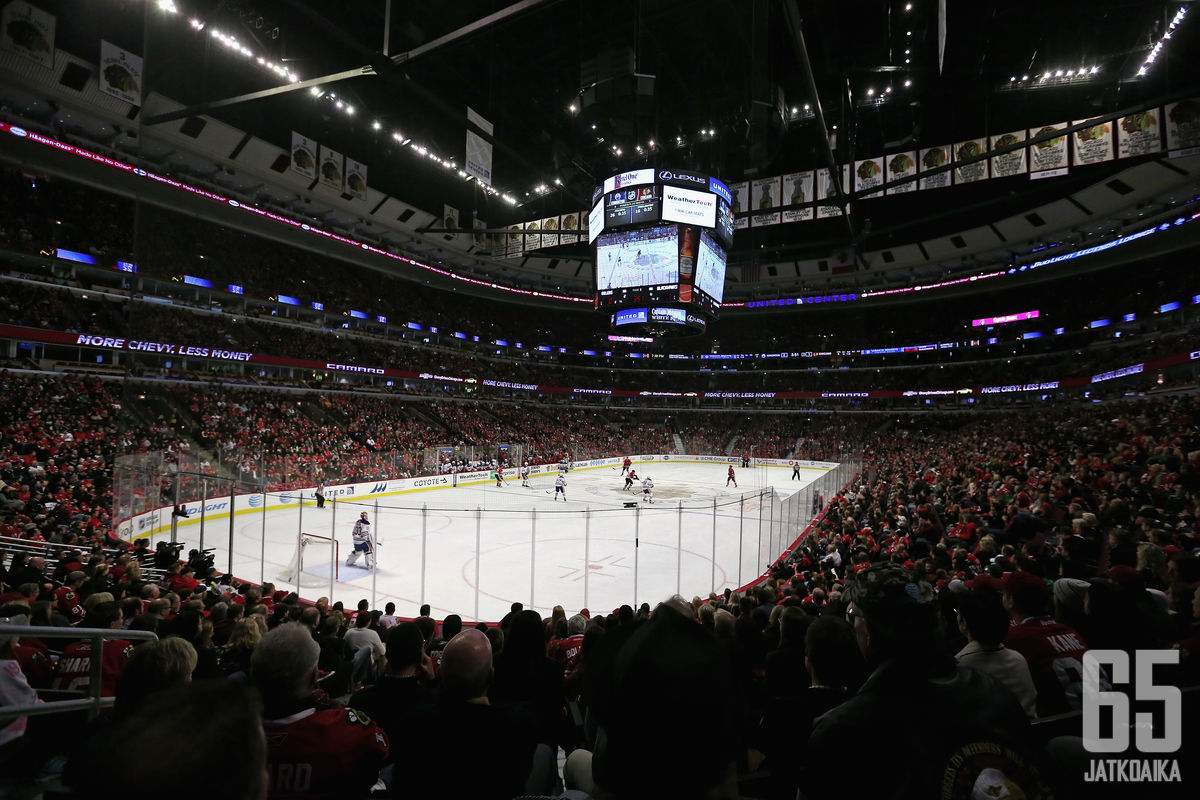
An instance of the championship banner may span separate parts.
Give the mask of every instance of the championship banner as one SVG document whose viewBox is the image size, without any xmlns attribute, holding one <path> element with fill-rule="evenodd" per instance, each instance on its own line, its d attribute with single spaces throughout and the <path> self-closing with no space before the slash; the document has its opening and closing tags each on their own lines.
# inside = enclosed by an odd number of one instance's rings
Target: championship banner
<svg viewBox="0 0 1200 800">
<path fill-rule="evenodd" d="M 315 180 L 317 175 L 317 158 L 318 146 L 316 142 L 294 131 L 292 131 L 292 138 L 290 168 L 294 171 L 311 180 Z"/>
<path fill-rule="evenodd" d="M 754 199 L 754 209 L 759 213 L 755 213 L 752 218 L 752 225 L 756 227 L 781 224 L 781 216 L 778 210 L 772 211 L 768 209 L 776 209 L 780 206 L 781 178 L 777 176 L 771 178 L 757 179 L 752 182 L 752 195 Z"/>
<path fill-rule="evenodd" d="M 734 223 L 734 229 L 745 229 L 749 227 L 750 223 L 749 217 L 743 215 L 750 210 L 749 202 L 750 188 L 750 182 L 743 181 L 738 183 L 730 184 L 729 189 L 732 196 L 731 206 L 732 212 L 735 216 Z"/>
<path fill-rule="evenodd" d="M 789 206 L 803 206 L 815 201 L 814 186 L 814 173 L 810 171 L 787 174 L 783 176 L 783 197 Z M 801 208 L 785 208 L 782 212 L 783 222 L 807 221 L 814 219 L 814 206 L 808 205 Z"/>
<path fill-rule="evenodd" d="M 732 196 L 731 205 L 734 215 L 746 213 L 750 210 L 749 203 L 749 183 L 745 181 L 729 185 Z"/>
<path fill-rule="evenodd" d="M 559 226 L 559 216 L 543 218 L 540 222 L 540 226 L 542 231 L 541 242 L 541 248 L 556 247 L 560 242 L 558 234 Z"/>
<path fill-rule="evenodd" d="M 523 224 L 522 227 L 525 232 L 523 239 L 522 252 L 528 252 L 539 249 L 541 245 L 540 222 L 536 221 L 531 221 Z"/>
<path fill-rule="evenodd" d="M 989 176 L 987 158 L 976 162 L 954 167 L 954 183 L 957 185 L 987 180 Z M 957 143 L 954 147 L 955 163 L 982 155 L 985 151 L 987 141 L 983 138 L 977 138 Z"/>
<path fill-rule="evenodd" d="M 510 233 L 504 236 L 505 241 L 504 254 L 505 258 L 517 258 L 521 256 L 523 251 L 523 237 L 521 224 L 514 224 L 507 227 Z"/>
<path fill-rule="evenodd" d="M 563 232 L 560 238 L 560 244 L 571 244 L 579 242 L 580 238 L 578 233 L 580 226 L 580 221 L 582 217 L 582 213 L 569 213 L 561 215 L 559 222 L 559 229 Z"/>
<path fill-rule="evenodd" d="M 829 199 L 837 197 L 837 188 L 831 177 L 829 169 L 823 168 L 816 171 L 817 199 Z M 836 205 L 821 205 L 816 208 L 816 219 L 839 217 L 843 215 L 842 209 Z M 849 192 L 849 164 L 840 166 L 843 192 Z"/>
<path fill-rule="evenodd" d="M 441 227 L 450 230 L 457 230 L 460 226 L 460 216 L 457 209 L 444 203 L 443 212 L 442 223 Z M 445 238 L 457 240 L 460 234 L 448 232 L 442 234 Z"/>
<path fill-rule="evenodd" d="M 885 171 L 882 157 L 854 161 L 854 190 L 856 194 L 860 192 L 870 190 L 883 184 Z M 871 198 L 883 196 L 883 191 L 876 191 L 863 196 L 867 198 Z"/>
<path fill-rule="evenodd" d="M 126 51 L 104 40 L 101 40 L 99 77 L 98 82 L 101 91 L 136 106 L 141 106 L 141 92 L 143 68 L 143 61 L 141 57 Z"/>
<path fill-rule="evenodd" d="M 468 127 L 466 133 L 466 142 L 464 163 L 466 172 L 474 177 L 481 183 L 488 186 L 492 186 L 493 145 L 486 139 Z M 494 125 L 467 106 L 467 118 L 469 125 L 474 125 L 490 137 L 493 133 Z"/>
<path fill-rule="evenodd" d="M 344 191 L 344 158 L 342 154 L 323 145 L 319 145 L 320 160 L 319 175 L 319 183 L 335 190 L 340 194 Z"/>
<path fill-rule="evenodd" d="M 473 230 L 472 239 L 473 247 L 480 252 L 492 252 L 491 240 L 486 232 L 487 225 L 484 220 L 474 217 L 472 221 L 472 226 Z"/>
<path fill-rule="evenodd" d="M 1190 98 L 1165 106 L 1167 148 L 1172 156 L 1190 155 L 1193 149 L 1200 147 L 1200 98 Z"/>
<path fill-rule="evenodd" d="M 1029 146 L 1029 167 L 1031 179 L 1067 174 L 1067 142 L 1065 136 L 1057 136 Z M 1030 128 L 1028 138 L 1033 139 L 1040 136 L 1052 134 L 1067 127 L 1066 122 L 1041 127 L 1036 130 Z"/>
<path fill-rule="evenodd" d="M 912 176 L 916 174 L 917 162 L 917 151 L 908 151 L 895 154 L 885 160 L 886 182 L 890 182 L 896 179 Z M 915 191 L 917 187 L 917 181 L 913 180 L 906 183 L 886 189 L 886 194 L 891 195 Z"/>
<path fill-rule="evenodd" d="M 1113 160 L 1113 138 L 1112 127 L 1111 123 L 1098 123 L 1086 128 L 1076 131 L 1073 137 L 1074 141 L 1072 156 L 1072 162 L 1073 166 L 1101 163 Z M 1072 123 L 1073 125 L 1086 122 L 1086 120 L 1079 120 Z"/>
<path fill-rule="evenodd" d="M 1020 174 L 1024 174 L 1027 170 L 1026 148 L 1020 148 L 1011 152 L 991 157 L 991 170 L 993 178 L 1007 177 Z M 1023 130 L 990 137 L 991 149 L 999 148 L 1014 145 L 1025 140 L 1026 132 Z"/>
<path fill-rule="evenodd" d="M 921 173 L 947 165 L 951 162 L 951 148 L 947 145 L 921 149 L 918 169 Z M 918 182 L 920 190 L 946 187 L 951 185 L 951 176 L 948 171 L 925 177 L 921 177 Z"/>
<path fill-rule="evenodd" d="M 56 17 L 22 0 L 12 0 L 0 14 L 0 47 L 22 56 L 48 69 L 52 69 L 54 65 Z"/>
<path fill-rule="evenodd" d="M 367 190 L 367 166 L 351 158 L 347 157 L 345 161 L 346 167 L 346 174 L 345 187 L 346 193 L 357 199 L 365 199 Z"/>
<path fill-rule="evenodd" d="M 1161 133 L 1162 108 L 1155 108 L 1146 111 L 1119 118 L 1116 123 L 1118 158 L 1128 158 L 1162 152 Z"/>
</svg>

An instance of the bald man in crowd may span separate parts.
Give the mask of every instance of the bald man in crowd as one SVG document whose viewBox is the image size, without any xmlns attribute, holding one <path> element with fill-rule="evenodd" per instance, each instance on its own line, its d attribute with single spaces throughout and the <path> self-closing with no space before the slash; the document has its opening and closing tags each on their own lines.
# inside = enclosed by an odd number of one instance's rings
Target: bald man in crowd
<svg viewBox="0 0 1200 800">
<path fill-rule="evenodd" d="M 470 629 L 457 634 L 446 646 L 443 652 L 439 677 L 441 682 L 438 704 L 417 715 L 415 728 L 425 732 L 420 752 L 396 753 L 396 774 L 415 779 L 417 785 L 405 788 L 415 796 L 455 795 L 481 800 L 504 800 L 525 793 L 537 744 L 535 718 L 530 710 L 493 707 L 489 702 L 488 691 L 493 679 L 492 649 L 488 637 L 480 630 Z"/>
</svg>

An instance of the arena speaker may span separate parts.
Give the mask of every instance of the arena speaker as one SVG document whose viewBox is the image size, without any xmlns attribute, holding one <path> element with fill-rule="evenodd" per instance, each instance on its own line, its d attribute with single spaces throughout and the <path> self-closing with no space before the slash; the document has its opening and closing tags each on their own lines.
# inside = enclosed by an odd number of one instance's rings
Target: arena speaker
<svg viewBox="0 0 1200 800">
<path fill-rule="evenodd" d="M 59 80 L 61 84 L 78 92 L 82 91 L 91 75 L 91 71 L 87 67 L 75 62 L 70 62 L 65 68 Z"/>
<path fill-rule="evenodd" d="M 198 138 L 201 133 L 204 129 L 207 123 L 203 118 L 192 116 L 184 120 L 179 129 L 180 133 L 191 138 Z"/>
<path fill-rule="evenodd" d="M 289 156 L 285 153 L 280 153 L 270 165 L 270 169 L 278 173 L 282 173 L 286 171 L 290 164 Z"/>
</svg>

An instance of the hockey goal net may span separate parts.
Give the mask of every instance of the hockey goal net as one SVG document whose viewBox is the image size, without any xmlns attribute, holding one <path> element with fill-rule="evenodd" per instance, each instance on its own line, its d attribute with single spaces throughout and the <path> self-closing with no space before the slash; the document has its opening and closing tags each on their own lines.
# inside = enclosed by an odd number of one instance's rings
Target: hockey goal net
<svg viewBox="0 0 1200 800">
<path fill-rule="evenodd" d="M 335 538 L 314 534 L 303 533 L 300 537 L 291 560 L 279 574 L 276 579 L 285 584 L 292 584 L 302 586 L 327 586 L 331 578 L 338 580 L 339 556 L 339 543 Z"/>
</svg>

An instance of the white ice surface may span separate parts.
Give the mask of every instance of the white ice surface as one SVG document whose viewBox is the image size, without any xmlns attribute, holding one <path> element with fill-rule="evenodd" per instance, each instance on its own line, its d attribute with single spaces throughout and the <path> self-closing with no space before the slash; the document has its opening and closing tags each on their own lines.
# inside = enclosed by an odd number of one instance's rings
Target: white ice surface
<svg viewBox="0 0 1200 800">
<path fill-rule="evenodd" d="M 351 608 L 361 598 L 373 599 L 373 609 L 394 600 L 400 615 L 415 615 L 421 603 L 429 603 L 436 618 L 455 612 L 467 620 L 499 620 L 515 600 L 546 615 L 558 604 L 570 615 L 585 607 L 605 614 L 622 604 L 658 603 L 677 591 L 688 598 L 750 583 L 800 532 L 784 528 L 773 502 L 760 503 L 759 493 L 773 486 L 780 499 L 802 490 L 825 473 L 819 469 L 803 469 L 803 481 L 792 480 L 790 467 L 735 468 L 740 488 L 726 487 L 727 464 L 650 463 L 638 477 L 652 476 L 656 503 L 641 503 L 641 490 L 625 492 L 618 466 L 573 471 L 568 475 L 567 503 L 553 500 L 554 474 L 533 477 L 526 489 L 517 477 L 500 489 L 491 485 L 437 489 L 327 504 L 322 511 L 311 505 L 237 514 L 234 524 L 233 571 L 242 579 L 274 581 L 279 589 L 296 590 L 277 579 L 295 552 L 300 531 L 338 539 L 340 562 L 331 588 L 329 550 L 318 541 L 306 549 L 300 596 L 311 599 L 327 595 Z M 362 510 L 367 510 L 380 543 L 376 570 L 346 566 L 353 524 Z M 222 571 L 228 563 L 229 522 L 224 518 L 206 523 L 204 546 L 216 548 L 216 563 Z M 199 525 L 191 524 L 178 530 L 189 549 L 199 544 Z M 637 500 L 635 510 L 622 505 Z"/>
</svg>

